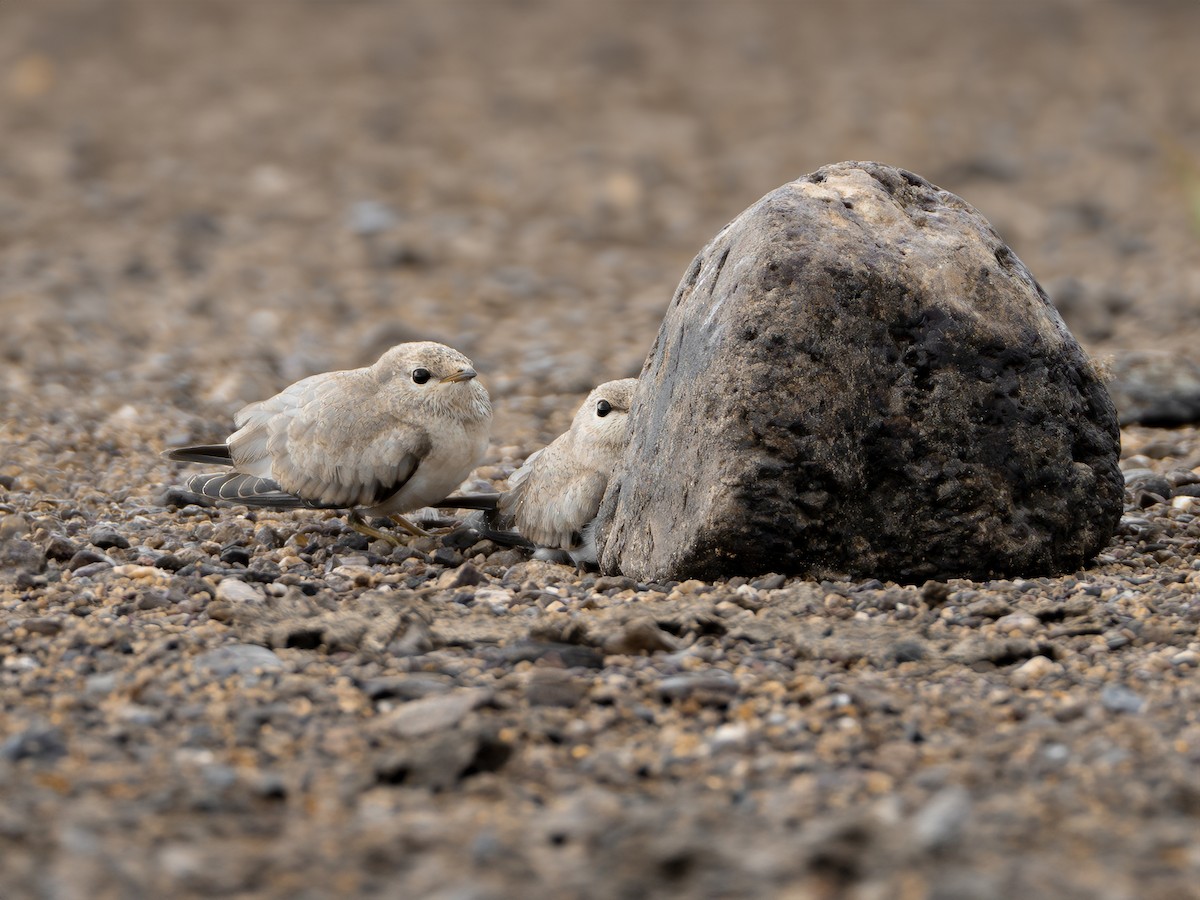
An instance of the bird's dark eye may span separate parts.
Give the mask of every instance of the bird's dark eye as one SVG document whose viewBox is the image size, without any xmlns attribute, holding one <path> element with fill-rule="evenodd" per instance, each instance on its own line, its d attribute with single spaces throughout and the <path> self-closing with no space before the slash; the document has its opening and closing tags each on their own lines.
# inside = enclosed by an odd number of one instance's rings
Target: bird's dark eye
<svg viewBox="0 0 1200 900">
<path fill-rule="evenodd" d="M 431 377 L 431 373 L 427 368 L 419 367 L 412 371 L 412 380 L 418 385 L 427 383 Z"/>
<path fill-rule="evenodd" d="M 598 417 L 605 417 L 611 412 L 612 408 L 610 403 L 606 400 L 602 399 L 598 401 L 596 408 L 596 413 Z"/>
</svg>

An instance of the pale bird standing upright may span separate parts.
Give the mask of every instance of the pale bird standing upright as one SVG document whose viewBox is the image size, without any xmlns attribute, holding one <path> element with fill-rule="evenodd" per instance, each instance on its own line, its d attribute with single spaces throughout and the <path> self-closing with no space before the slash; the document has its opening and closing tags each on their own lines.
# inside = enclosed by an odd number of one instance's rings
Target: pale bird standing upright
<svg viewBox="0 0 1200 900">
<path fill-rule="evenodd" d="M 187 482 L 190 490 L 213 499 L 276 509 L 303 508 L 349 509 L 351 526 L 371 536 L 395 542 L 395 538 L 364 525 L 359 514 L 390 517 L 411 533 L 424 533 L 399 514 L 432 505 L 457 487 L 481 460 L 488 446 L 492 413 L 490 399 L 469 359 L 454 349 L 436 342 L 414 342 L 395 345 L 370 367 L 319 374 L 298 381 L 271 398 L 247 405 L 235 415 L 236 431 L 221 444 L 178 448 L 164 454 L 170 459 L 228 466 L 228 471 L 195 475 Z"/>
</svg>

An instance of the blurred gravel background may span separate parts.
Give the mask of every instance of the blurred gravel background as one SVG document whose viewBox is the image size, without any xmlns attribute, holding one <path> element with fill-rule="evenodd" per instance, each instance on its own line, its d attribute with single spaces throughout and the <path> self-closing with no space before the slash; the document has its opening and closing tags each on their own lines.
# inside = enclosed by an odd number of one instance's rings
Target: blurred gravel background
<svg viewBox="0 0 1200 900">
<path fill-rule="evenodd" d="M 236 409 L 312 372 L 364 364 L 400 339 L 440 338 L 473 356 L 497 405 L 493 447 L 480 477 L 494 484 L 563 428 L 591 385 L 637 372 L 687 262 L 725 222 L 775 186 L 832 161 L 870 158 L 911 169 L 977 206 L 1043 283 L 1089 351 L 1193 351 L 1200 310 L 1200 6 L 1189 0 L 818 2 L 373 2 L 369 0 L 18 0 L 0 5 L 0 896 L 11 897 L 271 896 L 574 897 L 1200 897 L 1200 575 L 1195 568 L 1200 431 L 1129 426 L 1123 437 L 1129 506 L 1116 545 L 1089 570 L 1058 579 L 917 586 L 760 580 L 656 586 L 580 575 L 450 533 L 394 551 L 346 531 L 340 517 L 164 506 L 182 471 L 158 458 L 165 445 L 222 438 Z"/>
</svg>

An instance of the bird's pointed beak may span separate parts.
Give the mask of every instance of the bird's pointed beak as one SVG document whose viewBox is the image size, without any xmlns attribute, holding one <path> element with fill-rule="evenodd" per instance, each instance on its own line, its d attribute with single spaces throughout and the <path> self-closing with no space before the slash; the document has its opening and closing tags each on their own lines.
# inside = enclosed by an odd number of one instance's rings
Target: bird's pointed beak
<svg viewBox="0 0 1200 900">
<path fill-rule="evenodd" d="M 440 383 L 454 383 L 468 381 L 478 376 L 477 373 L 473 368 L 465 368 L 441 379 Z"/>
</svg>

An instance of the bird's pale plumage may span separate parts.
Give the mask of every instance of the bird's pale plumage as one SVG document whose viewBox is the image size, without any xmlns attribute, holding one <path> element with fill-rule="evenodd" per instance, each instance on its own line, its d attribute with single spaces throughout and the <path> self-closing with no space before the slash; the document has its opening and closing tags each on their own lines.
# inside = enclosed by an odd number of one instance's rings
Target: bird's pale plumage
<svg viewBox="0 0 1200 900">
<path fill-rule="evenodd" d="M 591 392 L 576 414 L 569 430 L 542 449 L 533 454 L 509 480 L 510 489 L 498 498 L 498 520 L 503 526 L 514 527 L 524 537 L 538 546 L 567 551 L 577 563 L 595 562 L 595 546 L 590 527 L 597 514 L 611 474 L 619 461 L 627 442 L 627 418 L 637 379 L 629 378 L 604 383 Z"/>
<path fill-rule="evenodd" d="M 482 459 L 489 440 L 492 404 L 469 359 L 454 349 L 435 342 L 413 342 L 392 347 L 373 366 L 315 375 L 298 381 L 271 398 L 245 406 L 235 417 L 236 431 L 222 444 L 182 448 L 167 452 L 170 459 L 227 465 L 231 470 L 194 476 L 188 483 L 192 490 L 216 499 L 275 508 L 307 507 L 357 509 L 369 515 L 393 516 L 437 502 L 458 486 Z"/>
</svg>

